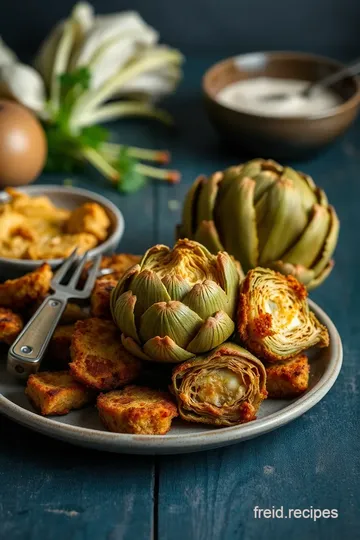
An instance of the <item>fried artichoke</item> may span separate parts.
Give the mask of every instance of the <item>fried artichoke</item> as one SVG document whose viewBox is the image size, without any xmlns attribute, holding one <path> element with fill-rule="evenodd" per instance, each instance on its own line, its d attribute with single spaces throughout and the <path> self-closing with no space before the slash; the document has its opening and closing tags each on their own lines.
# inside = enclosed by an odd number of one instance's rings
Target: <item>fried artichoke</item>
<svg viewBox="0 0 360 540">
<path fill-rule="evenodd" d="M 232 343 L 226 343 L 218 347 L 207 356 L 201 356 L 177 366 L 173 372 L 171 389 L 177 400 L 179 413 L 184 420 L 192 422 L 211 424 L 218 426 L 232 426 L 254 420 L 261 403 L 267 396 L 266 385 L 266 370 L 262 363 L 249 352 L 243 348 Z"/>
<path fill-rule="evenodd" d="M 173 249 L 163 245 L 157 245 L 148 250 L 139 264 L 127 271 L 112 293 L 110 302 L 113 319 L 122 333 L 122 343 L 127 350 L 141 359 L 162 362 L 176 363 L 188 360 L 197 354 L 207 352 L 227 340 L 235 330 L 234 320 L 239 287 L 239 274 L 235 263 L 227 253 L 223 252 L 213 255 L 199 243 L 187 240 L 179 240 Z"/>
<path fill-rule="evenodd" d="M 262 359 L 272 362 L 288 359 L 313 346 L 325 347 L 329 345 L 329 335 L 326 327 L 321 324 L 310 310 L 308 305 L 306 288 L 292 276 L 285 276 L 277 272 L 259 267 L 249 271 L 241 285 L 238 312 L 238 331 L 241 339 L 247 348 Z"/>
<path fill-rule="evenodd" d="M 224 249 L 240 262 L 245 272 L 257 266 L 269 267 L 282 273 L 293 275 L 310 290 L 321 284 L 331 272 L 334 263 L 331 259 L 337 243 L 339 228 L 339 221 L 333 207 L 329 205 L 325 193 L 315 185 L 311 177 L 270 160 L 256 159 L 242 165 L 229 168 L 222 172 L 217 172 L 208 178 L 202 176 L 196 180 L 188 193 L 184 204 L 182 225 L 178 229 L 178 238 L 187 237 L 200 242 L 215 253 Z"/>
</svg>

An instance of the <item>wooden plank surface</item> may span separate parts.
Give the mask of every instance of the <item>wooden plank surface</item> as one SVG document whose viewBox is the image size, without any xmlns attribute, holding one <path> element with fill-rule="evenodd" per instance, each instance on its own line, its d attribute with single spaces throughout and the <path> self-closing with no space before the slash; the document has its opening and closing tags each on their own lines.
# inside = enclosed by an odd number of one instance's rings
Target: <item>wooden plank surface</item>
<svg viewBox="0 0 360 540">
<path fill-rule="evenodd" d="M 13 423 L 0 416 L 0 484 L 1 488 L 0 521 L 0 538 L 10 540 L 83 540 L 87 539 L 128 540 L 149 540 L 153 538 L 153 502 L 154 466 L 152 457 L 135 457 L 103 453 L 69 445 L 32 432 Z"/>
</svg>

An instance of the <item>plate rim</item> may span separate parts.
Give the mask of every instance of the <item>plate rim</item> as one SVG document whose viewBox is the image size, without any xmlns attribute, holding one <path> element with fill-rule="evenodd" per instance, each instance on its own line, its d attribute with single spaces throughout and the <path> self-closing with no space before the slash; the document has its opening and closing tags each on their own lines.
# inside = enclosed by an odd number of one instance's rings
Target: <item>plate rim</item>
<svg viewBox="0 0 360 540">
<path fill-rule="evenodd" d="M 315 302 L 309 300 L 310 307 L 329 331 L 331 347 L 330 361 L 323 375 L 310 391 L 289 403 L 286 407 L 263 418 L 241 425 L 224 428 L 212 428 L 208 430 L 196 433 L 157 435 L 143 435 L 123 434 L 104 431 L 59 422 L 51 418 L 44 417 L 35 412 L 25 409 L 11 401 L 0 392 L 0 412 L 16 422 L 33 430 L 52 437 L 75 444 L 113 452 L 153 454 L 160 453 L 174 453 L 200 451 L 236 443 L 256 437 L 278 428 L 299 417 L 318 403 L 328 392 L 334 384 L 340 372 L 343 360 L 343 351 L 342 342 L 338 331 L 331 319 Z"/>
</svg>

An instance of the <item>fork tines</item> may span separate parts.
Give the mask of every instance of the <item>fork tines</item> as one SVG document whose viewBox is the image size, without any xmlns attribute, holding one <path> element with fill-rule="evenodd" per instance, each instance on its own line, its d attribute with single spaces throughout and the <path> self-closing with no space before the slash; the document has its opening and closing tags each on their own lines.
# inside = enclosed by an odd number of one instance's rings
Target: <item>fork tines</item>
<svg viewBox="0 0 360 540">
<path fill-rule="evenodd" d="M 77 247 L 74 250 L 61 266 L 54 274 L 51 284 L 53 289 L 56 291 L 60 290 L 69 294 L 73 294 L 77 297 L 85 298 L 90 296 L 92 290 L 97 276 L 101 260 L 101 255 L 96 256 L 92 261 L 92 265 L 88 272 L 87 278 L 82 289 L 77 289 L 81 276 L 82 272 L 88 260 L 88 251 L 81 258 L 77 260 Z M 67 284 L 63 284 L 62 282 L 74 265 L 75 267 Z"/>
</svg>

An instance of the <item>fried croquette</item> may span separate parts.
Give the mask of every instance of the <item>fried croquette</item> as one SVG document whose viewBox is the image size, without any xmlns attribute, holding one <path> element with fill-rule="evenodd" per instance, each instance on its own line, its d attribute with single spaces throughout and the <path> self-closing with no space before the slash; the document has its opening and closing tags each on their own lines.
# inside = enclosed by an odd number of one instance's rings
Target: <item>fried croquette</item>
<svg viewBox="0 0 360 540">
<path fill-rule="evenodd" d="M 62 415 L 67 414 L 70 410 L 80 408 L 92 401 L 95 394 L 74 379 L 68 371 L 60 371 L 58 372 L 42 372 L 35 374 L 29 376 L 25 393 L 34 407 L 43 415 Z"/>
<path fill-rule="evenodd" d="M 267 388 L 269 398 L 287 399 L 295 397 L 303 393 L 308 389 L 310 368 L 307 357 L 306 355 L 299 355 L 294 358 L 287 361 L 270 365 L 266 368 L 267 378 L 266 388 Z"/>
<path fill-rule="evenodd" d="M 177 408 L 169 393 L 138 386 L 132 385 L 123 389 L 110 392 L 106 394 L 101 394 L 97 400 L 97 406 L 101 420 L 110 431 L 121 433 L 159 435 L 164 435 L 170 430 L 172 419 L 178 415 Z"/>
<path fill-rule="evenodd" d="M 71 360 L 70 351 L 71 342 L 75 327 L 75 325 L 61 325 L 57 326 L 51 339 L 49 345 L 47 352 L 47 356 L 51 362 L 54 361 L 59 364 L 66 368 Z"/>
<path fill-rule="evenodd" d="M 7 343 L 5 344 L 11 345 L 23 328 L 23 322 L 20 316 L 9 309 L 0 307 L 0 342 Z"/>
<path fill-rule="evenodd" d="M 128 269 L 136 264 L 141 260 L 141 256 L 130 254 L 120 253 L 122 254 L 114 254 L 110 256 L 104 256 L 101 261 L 100 269 L 109 268 L 114 271 L 110 274 L 104 275 L 97 279 L 104 281 L 109 280 L 119 280 L 124 274 Z M 83 282 L 87 276 L 87 271 L 90 266 L 90 262 L 86 267 L 82 275 Z"/>
<path fill-rule="evenodd" d="M 94 247 L 98 244 L 97 238 L 91 234 L 83 232 L 84 233 L 60 235 L 47 238 L 43 242 L 38 242 L 29 246 L 27 254 L 27 258 L 34 260 L 45 259 L 54 259 L 68 257 L 77 247 L 78 251 L 78 255 L 83 254 Z"/>
<path fill-rule="evenodd" d="M 83 232 L 89 233 L 96 237 L 99 241 L 103 241 L 108 235 L 108 230 L 111 224 L 108 216 L 103 208 L 99 204 L 90 202 L 84 204 L 80 207 L 75 209 L 71 214 L 65 226 L 65 231 L 70 234 L 75 234 Z"/>
<path fill-rule="evenodd" d="M 4 307 L 9 307 L 16 310 L 23 310 L 31 305 L 31 304 L 39 302 L 49 293 L 51 280 L 53 275 L 50 266 L 46 263 L 45 263 L 32 272 L 25 275 L 17 279 L 9 280 L 2 284 L 0 284 L 0 305 Z"/>
<path fill-rule="evenodd" d="M 141 362 L 125 350 L 121 343 L 120 332 L 112 322 L 96 318 L 91 318 L 76 323 L 71 345 L 71 357 L 70 370 L 72 375 L 79 381 L 89 387 L 99 390 L 111 390 L 132 382 L 141 372 Z"/>
<path fill-rule="evenodd" d="M 71 325 L 76 323 L 77 321 L 87 319 L 90 315 L 88 310 L 77 304 L 69 301 L 61 317 L 60 322 L 61 325 Z"/>
<path fill-rule="evenodd" d="M 101 280 L 96 280 L 96 282 L 90 298 L 91 310 L 91 315 L 98 318 L 112 320 L 112 317 L 110 309 L 110 298 L 112 290 L 115 288 L 118 282 L 115 280 L 103 280 L 99 279 Z"/>
</svg>

